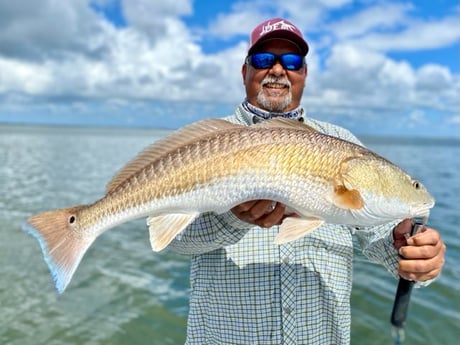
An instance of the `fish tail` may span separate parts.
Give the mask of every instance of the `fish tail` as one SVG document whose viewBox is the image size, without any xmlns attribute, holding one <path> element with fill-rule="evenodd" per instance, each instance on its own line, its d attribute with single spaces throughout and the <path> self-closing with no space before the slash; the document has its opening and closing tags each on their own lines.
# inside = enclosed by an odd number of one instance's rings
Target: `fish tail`
<svg viewBox="0 0 460 345">
<path fill-rule="evenodd" d="M 75 227 L 78 226 L 78 212 L 89 206 L 83 205 L 69 208 L 54 210 L 45 212 L 31 216 L 22 228 L 36 238 L 40 244 L 44 258 L 48 266 L 56 288 L 59 294 L 63 292 L 69 283 L 84 254 L 95 239 L 88 236 L 83 236 L 81 231 L 75 231 Z"/>
</svg>

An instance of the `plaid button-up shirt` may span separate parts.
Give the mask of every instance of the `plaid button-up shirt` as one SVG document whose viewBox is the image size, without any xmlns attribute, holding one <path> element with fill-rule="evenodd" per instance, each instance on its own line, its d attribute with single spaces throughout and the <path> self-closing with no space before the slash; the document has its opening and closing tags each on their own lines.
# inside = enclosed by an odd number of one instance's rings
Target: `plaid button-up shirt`
<svg viewBox="0 0 460 345">
<path fill-rule="evenodd" d="M 191 270 L 191 292 L 186 345 L 280 345 L 344 345 L 350 342 L 350 300 L 352 281 L 353 235 L 357 239 L 364 254 L 372 261 L 381 263 L 397 277 L 398 254 L 393 245 L 392 229 L 396 223 L 365 229 L 356 230 L 345 226 L 325 224 L 302 239 L 278 246 L 272 242 L 278 231 L 278 225 L 268 229 L 250 225 L 236 218 L 230 211 L 220 215 L 209 213 L 203 214 L 197 219 L 168 247 L 176 252 L 192 255 Z M 327 123 L 305 118 L 305 123 L 324 133 L 361 144 L 350 132 L 340 127 Z M 252 116 L 240 106 L 234 115 L 227 118 L 230 122 L 252 125 Z"/>
</svg>

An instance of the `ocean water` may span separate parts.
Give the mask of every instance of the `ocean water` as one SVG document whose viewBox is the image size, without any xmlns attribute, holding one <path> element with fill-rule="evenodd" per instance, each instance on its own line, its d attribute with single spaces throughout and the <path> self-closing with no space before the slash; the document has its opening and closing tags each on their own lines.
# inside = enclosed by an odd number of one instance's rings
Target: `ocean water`
<svg viewBox="0 0 460 345">
<path fill-rule="evenodd" d="M 140 220 L 121 225 L 98 238 L 85 256 L 68 288 L 62 296 L 56 294 L 47 268 L 36 240 L 20 230 L 24 220 L 32 214 L 44 210 L 91 202 L 103 195 L 106 184 L 114 173 L 144 147 L 165 135 L 170 131 L 156 130 L 0 126 L 0 345 L 152 345 L 183 344 L 185 337 L 189 287 L 189 261 L 187 257 L 167 252 L 153 253 L 149 247 L 148 234 L 144 221 Z M 366 145 L 396 163 L 421 180 L 437 199 L 428 224 L 440 230 L 448 248 L 445 267 L 440 278 L 427 288 L 414 289 L 406 329 L 406 344 L 429 345 L 457 345 L 460 337 L 460 238 L 459 234 L 460 214 L 460 141 L 445 140 L 362 138 Z M 352 344 L 392 344 L 389 319 L 397 283 L 382 267 L 369 263 L 357 250 L 354 268 L 354 284 L 352 296 Z"/>
</svg>

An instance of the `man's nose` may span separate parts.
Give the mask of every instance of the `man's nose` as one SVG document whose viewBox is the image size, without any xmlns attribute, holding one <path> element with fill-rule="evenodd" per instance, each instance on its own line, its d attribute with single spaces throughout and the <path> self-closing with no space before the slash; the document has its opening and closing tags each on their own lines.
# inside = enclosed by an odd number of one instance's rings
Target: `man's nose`
<svg viewBox="0 0 460 345">
<path fill-rule="evenodd" d="M 277 76 L 283 75 L 285 74 L 285 70 L 284 68 L 279 61 L 276 61 L 272 67 L 271 66 L 270 73 Z"/>
</svg>

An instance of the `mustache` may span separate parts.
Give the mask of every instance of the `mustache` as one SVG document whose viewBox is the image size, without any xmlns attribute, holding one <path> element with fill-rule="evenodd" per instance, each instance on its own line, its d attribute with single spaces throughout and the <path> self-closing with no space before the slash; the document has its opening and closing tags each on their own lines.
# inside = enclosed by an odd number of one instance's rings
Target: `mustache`
<svg viewBox="0 0 460 345">
<path fill-rule="evenodd" d="M 264 86 L 267 84 L 274 83 L 281 84 L 291 88 L 291 82 L 287 79 L 284 77 L 267 76 L 262 80 L 261 85 Z"/>
</svg>

